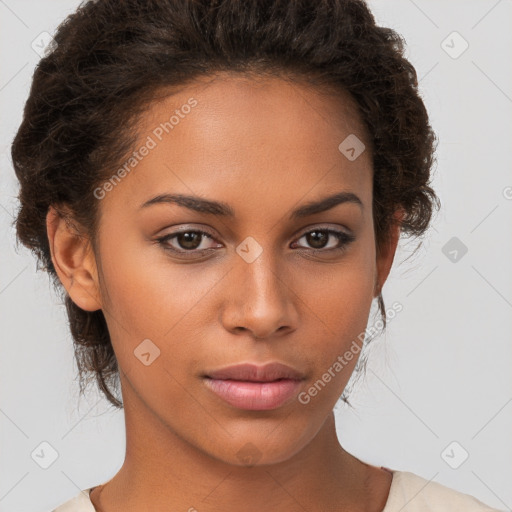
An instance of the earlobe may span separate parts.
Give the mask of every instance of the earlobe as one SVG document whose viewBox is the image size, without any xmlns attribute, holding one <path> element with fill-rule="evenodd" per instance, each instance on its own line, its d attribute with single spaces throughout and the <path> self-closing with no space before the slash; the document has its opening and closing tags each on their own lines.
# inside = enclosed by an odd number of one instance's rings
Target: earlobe
<svg viewBox="0 0 512 512">
<path fill-rule="evenodd" d="M 400 208 L 395 211 L 393 217 L 394 221 L 390 229 L 390 235 L 387 243 L 382 249 L 380 253 L 377 257 L 377 270 L 374 291 L 374 298 L 379 295 L 391 269 L 400 236 L 401 226 L 402 221 L 405 215 L 405 210 Z"/>
<path fill-rule="evenodd" d="M 50 206 L 47 214 L 46 221 L 47 232 L 53 265 L 62 284 L 75 304 L 85 311 L 95 311 L 101 308 L 96 262 L 95 257 L 89 238 L 75 228 L 64 215 L 60 214 L 54 207 Z"/>
</svg>

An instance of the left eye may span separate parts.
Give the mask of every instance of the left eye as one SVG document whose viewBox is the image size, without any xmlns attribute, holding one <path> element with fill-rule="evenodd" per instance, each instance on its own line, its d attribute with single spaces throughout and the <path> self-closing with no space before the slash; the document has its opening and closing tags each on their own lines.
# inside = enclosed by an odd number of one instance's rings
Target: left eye
<svg viewBox="0 0 512 512">
<path fill-rule="evenodd" d="M 344 232 L 325 228 L 323 229 L 315 229 L 306 233 L 299 239 L 306 238 L 308 244 L 313 245 L 312 252 L 326 252 L 332 250 L 341 250 L 346 248 L 355 238 L 354 236 Z M 330 236 L 334 236 L 337 241 L 334 245 L 327 247 Z"/>
<path fill-rule="evenodd" d="M 156 240 L 166 250 L 179 254 L 184 255 L 213 250 L 214 247 L 200 247 L 205 238 L 214 242 L 214 237 L 205 231 L 197 230 L 188 230 L 166 235 Z M 311 252 L 324 252 L 342 250 L 356 239 L 353 235 L 340 231 L 325 228 L 321 229 L 316 228 L 305 233 L 297 240 L 305 239 L 310 246 Z M 174 246 L 170 241 L 175 241 L 179 247 Z M 335 238 L 334 243 L 329 244 L 329 240 Z"/>
</svg>

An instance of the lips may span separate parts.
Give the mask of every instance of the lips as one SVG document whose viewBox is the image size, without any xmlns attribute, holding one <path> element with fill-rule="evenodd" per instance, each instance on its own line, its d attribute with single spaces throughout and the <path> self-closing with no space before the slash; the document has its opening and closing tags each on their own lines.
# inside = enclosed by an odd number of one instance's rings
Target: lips
<svg viewBox="0 0 512 512">
<path fill-rule="evenodd" d="M 262 366 L 251 364 L 242 364 L 208 372 L 208 374 L 203 376 L 203 381 L 207 388 L 230 405 L 239 409 L 254 410 L 268 410 L 280 407 L 289 402 L 299 391 L 305 376 L 294 368 L 280 363 L 272 363 Z"/>
<path fill-rule="evenodd" d="M 291 367 L 280 363 L 271 363 L 261 366 L 253 364 L 242 364 L 226 367 L 221 369 L 208 372 L 205 376 L 213 379 L 247 381 L 260 382 L 270 382 L 281 379 L 301 380 L 305 378 L 303 374 Z"/>
</svg>

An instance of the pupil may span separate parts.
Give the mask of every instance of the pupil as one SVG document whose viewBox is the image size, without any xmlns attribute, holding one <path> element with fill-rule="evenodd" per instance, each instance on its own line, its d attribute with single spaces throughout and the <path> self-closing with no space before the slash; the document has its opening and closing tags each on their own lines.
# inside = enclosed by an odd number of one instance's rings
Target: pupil
<svg viewBox="0 0 512 512">
<path fill-rule="evenodd" d="M 313 231 L 307 235 L 312 241 L 308 239 L 308 243 L 314 247 L 315 248 L 323 248 L 327 242 L 328 236 L 328 234 L 324 232 L 320 231 Z M 317 245 L 319 241 L 320 243 L 321 244 Z"/>
<path fill-rule="evenodd" d="M 199 233 L 191 232 L 186 232 L 188 233 L 183 233 L 178 236 L 178 240 L 180 245 L 184 248 L 189 249 L 196 249 L 201 243 L 197 243 L 201 236 Z M 196 239 L 194 242 L 194 238 Z"/>
</svg>

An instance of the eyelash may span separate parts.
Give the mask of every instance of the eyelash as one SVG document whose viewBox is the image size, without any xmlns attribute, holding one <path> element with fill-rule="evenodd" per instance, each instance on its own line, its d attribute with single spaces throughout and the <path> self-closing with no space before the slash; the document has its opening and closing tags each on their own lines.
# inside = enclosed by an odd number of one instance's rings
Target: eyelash
<svg viewBox="0 0 512 512">
<path fill-rule="evenodd" d="M 192 254 L 190 255 L 204 254 L 216 250 L 213 248 L 199 250 L 197 249 L 191 250 L 178 250 L 169 246 L 167 242 L 181 234 L 188 233 L 194 233 L 199 234 L 214 241 L 214 237 L 208 232 L 197 229 L 190 229 L 169 234 L 156 239 L 156 241 L 164 250 L 169 251 L 174 254 L 183 255 Z M 341 246 L 328 249 L 305 249 L 314 254 L 337 252 L 343 252 L 355 239 L 354 235 L 328 228 L 316 228 L 303 233 L 299 238 L 299 239 L 313 232 L 320 232 L 334 235 L 338 240 Z"/>
</svg>

